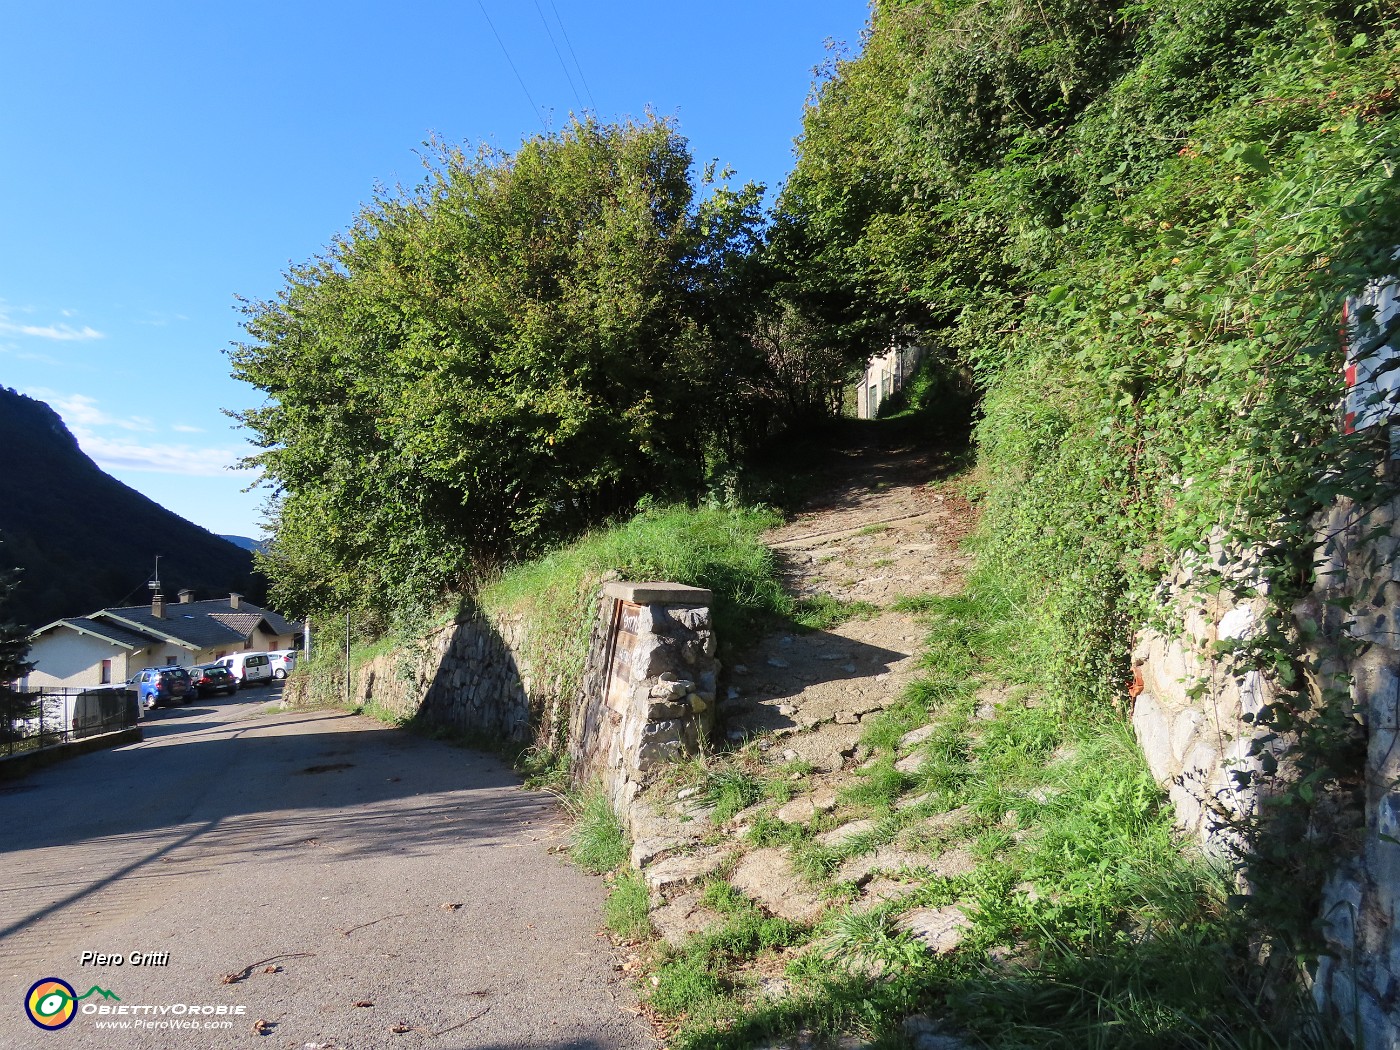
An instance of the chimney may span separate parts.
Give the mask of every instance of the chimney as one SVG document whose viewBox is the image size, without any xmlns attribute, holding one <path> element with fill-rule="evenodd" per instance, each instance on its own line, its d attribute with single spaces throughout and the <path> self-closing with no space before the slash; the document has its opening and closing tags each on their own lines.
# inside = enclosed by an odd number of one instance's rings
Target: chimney
<svg viewBox="0 0 1400 1050">
<path fill-rule="evenodd" d="M 241 604 L 242 595 L 234 592 L 230 592 L 229 600 L 230 608 L 236 610 L 240 608 Z"/>
<path fill-rule="evenodd" d="M 179 602 L 182 604 L 190 604 L 193 600 L 193 591 L 189 589 L 183 589 L 178 592 Z"/>
<path fill-rule="evenodd" d="M 165 619 L 165 600 L 162 592 L 156 591 L 152 596 L 151 612 L 152 616 L 157 619 Z"/>
</svg>

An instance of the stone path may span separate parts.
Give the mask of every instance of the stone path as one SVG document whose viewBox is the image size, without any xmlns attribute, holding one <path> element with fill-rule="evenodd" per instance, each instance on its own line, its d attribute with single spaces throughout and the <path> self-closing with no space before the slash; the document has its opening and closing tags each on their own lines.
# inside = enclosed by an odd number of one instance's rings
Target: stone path
<svg viewBox="0 0 1400 1050">
<path fill-rule="evenodd" d="M 698 903 L 698 884 L 717 870 L 727 870 L 730 883 L 770 913 L 808 924 L 822 917 L 832 902 L 795 869 L 788 850 L 767 846 L 756 848 L 744 838 L 752 822 L 763 815 L 814 829 L 811 842 L 826 850 L 853 851 L 833 877 L 860 890 L 849 910 L 866 911 L 913 893 L 919 878 L 953 877 L 970 872 L 974 862 L 964 850 L 936 845 L 963 819 L 959 813 L 927 815 L 928 798 L 902 801 L 910 827 L 893 840 L 879 820 L 852 813 L 839 801 L 865 759 L 860 742 L 867 720 L 899 702 L 908 684 L 919 674 L 918 657 L 926 629 L 900 599 L 958 593 L 971 562 L 963 546 L 977 515 L 958 485 L 946 479 L 946 457 L 937 450 L 864 448 L 843 455 L 832 472 L 830 485 L 812 504 L 766 538 L 779 557 L 788 590 L 800 598 L 855 603 L 856 615 L 827 630 L 779 632 L 757 640 L 728 669 L 728 684 L 718 712 L 729 744 L 765 766 L 803 769 L 797 794 L 782 806 L 759 804 L 716 827 L 708 811 L 661 789 L 650 791 L 633 830 L 639 846 L 633 855 L 654 889 L 653 923 L 664 939 L 674 945 L 720 921 Z M 955 949 L 966 924 L 957 908 L 910 910 L 900 925 L 937 953 Z M 934 730 L 928 727 L 900 742 L 908 769 L 924 760 L 919 747 Z"/>
<path fill-rule="evenodd" d="M 813 505 L 767 537 L 778 554 L 790 592 L 811 599 L 825 594 L 840 601 L 868 603 L 876 609 L 824 631 L 776 634 L 763 639 L 730 668 L 731 691 L 720 709 L 733 742 L 766 731 L 782 742 L 777 757 L 790 750 L 822 772 L 837 772 L 851 762 L 862 719 L 895 703 L 916 671 L 923 630 L 912 613 L 889 608 L 901 598 L 954 594 L 960 589 L 971 559 L 961 546 L 975 523 L 975 512 L 961 491 L 942 483 L 939 455 L 922 450 L 886 451 L 867 450 L 844 457 L 829 488 Z"/>
</svg>

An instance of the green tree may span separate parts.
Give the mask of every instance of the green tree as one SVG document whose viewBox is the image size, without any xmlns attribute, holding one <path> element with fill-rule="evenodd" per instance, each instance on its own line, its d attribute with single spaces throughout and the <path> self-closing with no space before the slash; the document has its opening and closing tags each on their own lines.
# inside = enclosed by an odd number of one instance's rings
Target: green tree
<svg viewBox="0 0 1400 1050">
<path fill-rule="evenodd" d="M 291 270 L 276 300 L 245 304 L 248 341 L 231 351 L 234 373 L 266 394 L 265 404 L 237 413 L 262 450 L 251 459 L 274 489 L 273 540 L 264 565 L 274 581 L 274 602 L 297 611 L 354 603 L 384 607 L 464 585 L 474 575 L 633 506 L 645 492 L 669 499 L 698 492 L 717 459 L 732 456 L 742 407 L 724 392 L 762 365 L 762 354 L 745 335 L 760 227 L 761 188 L 712 180 L 697 194 L 688 146 L 670 122 L 652 119 L 606 126 L 588 119 L 526 142 L 514 153 L 441 147 L 420 187 L 379 196 L 323 256 Z"/>
<path fill-rule="evenodd" d="M 14 723 L 36 716 L 38 703 L 29 695 L 18 691 L 16 686 L 35 665 L 27 660 L 30 644 L 27 630 L 9 617 L 10 600 L 18 585 L 19 575 L 18 569 L 0 573 L 0 739 L 14 739 Z"/>
</svg>

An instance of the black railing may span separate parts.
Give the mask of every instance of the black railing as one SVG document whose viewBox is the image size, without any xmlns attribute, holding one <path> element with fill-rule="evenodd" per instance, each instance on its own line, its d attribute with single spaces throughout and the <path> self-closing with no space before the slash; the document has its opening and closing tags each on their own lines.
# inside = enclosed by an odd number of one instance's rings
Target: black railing
<svg viewBox="0 0 1400 1050">
<path fill-rule="evenodd" d="M 130 728 L 139 723 L 139 709 L 135 692 L 122 685 L 82 688 L 43 688 L 18 694 L 18 716 L 0 721 L 0 757 Z"/>
</svg>

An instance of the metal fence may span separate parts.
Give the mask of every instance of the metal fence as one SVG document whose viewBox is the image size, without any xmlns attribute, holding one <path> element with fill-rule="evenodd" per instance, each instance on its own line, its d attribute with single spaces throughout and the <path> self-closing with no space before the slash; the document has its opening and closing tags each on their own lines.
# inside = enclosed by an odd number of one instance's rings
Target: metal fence
<svg viewBox="0 0 1400 1050">
<path fill-rule="evenodd" d="M 122 685 L 85 688 L 49 688 L 11 694 L 15 700 L 13 706 L 6 702 L 7 716 L 0 720 L 0 757 L 130 728 L 138 724 L 140 714 L 135 692 Z"/>
</svg>

